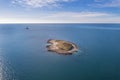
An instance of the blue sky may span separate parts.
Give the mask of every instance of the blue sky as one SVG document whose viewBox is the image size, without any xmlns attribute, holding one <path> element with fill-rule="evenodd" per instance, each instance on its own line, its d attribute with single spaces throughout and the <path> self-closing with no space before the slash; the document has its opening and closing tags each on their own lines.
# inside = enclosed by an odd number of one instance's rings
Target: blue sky
<svg viewBox="0 0 120 80">
<path fill-rule="evenodd" d="M 120 0 L 0 0 L 0 23 L 120 23 Z"/>
</svg>

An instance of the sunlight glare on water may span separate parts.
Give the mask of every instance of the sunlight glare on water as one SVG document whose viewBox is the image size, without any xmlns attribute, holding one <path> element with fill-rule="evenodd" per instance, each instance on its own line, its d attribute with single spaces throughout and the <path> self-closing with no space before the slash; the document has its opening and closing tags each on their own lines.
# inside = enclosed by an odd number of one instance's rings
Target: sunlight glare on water
<svg viewBox="0 0 120 80">
<path fill-rule="evenodd" d="M 5 59 L 2 53 L 2 49 L 0 47 L 0 80 L 16 80 L 14 77 L 14 73 L 11 67 L 10 68 L 10 63 L 7 61 Z"/>
<path fill-rule="evenodd" d="M 4 80 L 3 76 L 4 78 L 3 73 L 3 66 L 4 68 L 3 63 L 3 58 L 1 52 L 2 54 L 2 49 L 0 47 L 0 80 Z"/>
</svg>

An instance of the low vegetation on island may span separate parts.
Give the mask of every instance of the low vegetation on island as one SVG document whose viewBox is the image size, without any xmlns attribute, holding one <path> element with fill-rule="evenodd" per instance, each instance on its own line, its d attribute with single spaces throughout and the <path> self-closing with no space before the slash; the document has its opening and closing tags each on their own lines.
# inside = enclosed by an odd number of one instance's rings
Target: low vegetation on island
<svg viewBox="0 0 120 80">
<path fill-rule="evenodd" d="M 48 51 L 56 52 L 56 53 L 68 55 L 69 53 L 69 55 L 74 53 L 75 52 L 79 51 L 78 50 L 78 48 L 76 44 L 66 41 L 62 40 L 57 40 L 51 39 L 47 41 L 47 46 L 46 47 Z"/>
</svg>

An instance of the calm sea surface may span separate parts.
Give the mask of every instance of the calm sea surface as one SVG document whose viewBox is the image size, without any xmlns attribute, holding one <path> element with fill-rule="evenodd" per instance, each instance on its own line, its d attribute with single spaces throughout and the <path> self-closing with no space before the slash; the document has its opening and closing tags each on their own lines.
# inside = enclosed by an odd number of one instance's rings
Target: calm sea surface
<svg viewBox="0 0 120 80">
<path fill-rule="evenodd" d="M 0 27 L 0 80 L 120 80 L 120 24 L 1 24 Z M 66 56 L 57 54 L 52 52 L 47 52 L 46 47 L 46 43 L 48 39 L 55 39 L 66 40 L 77 44 L 78 45 L 80 50 L 75 54 Z M 27 31 L 26 27 L 30 27 Z"/>
</svg>

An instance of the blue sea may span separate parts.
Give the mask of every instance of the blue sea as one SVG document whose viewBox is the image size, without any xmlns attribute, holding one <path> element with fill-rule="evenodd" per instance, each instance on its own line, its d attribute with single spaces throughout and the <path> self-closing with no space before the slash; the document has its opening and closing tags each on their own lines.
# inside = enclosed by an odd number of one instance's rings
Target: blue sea
<svg viewBox="0 0 120 80">
<path fill-rule="evenodd" d="M 120 24 L 0 24 L 0 80 L 120 80 Z M 79 47 L 79 51 L 78 52 L 73 54 L 74 55 L 60 55 L 53 52 L 48 52 L 46 49 L 46 43 L 48 39 L 53 39 L 64 40 L 69 41 L 74 43 Z M 27 30 L 26 27 L 30 27 Z"/>
</svg>

